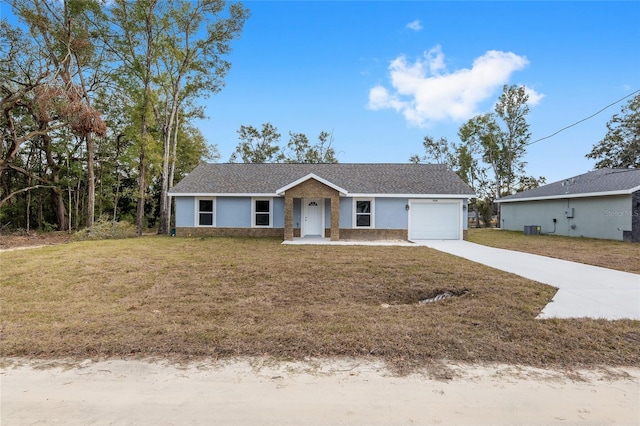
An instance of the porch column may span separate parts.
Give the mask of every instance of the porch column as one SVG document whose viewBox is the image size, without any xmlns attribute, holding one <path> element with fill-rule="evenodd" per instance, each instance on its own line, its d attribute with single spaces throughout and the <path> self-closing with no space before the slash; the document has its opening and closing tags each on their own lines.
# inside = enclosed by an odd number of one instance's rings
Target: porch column
<svg viewBox="0 0 640 426">
<path fill-rule="evenodd" d="M 340 213 L 340 198 L 337 192 L 332 195 L 330 200 L 331 206 L 331 240 L 336 241 L 340 239 L 339 233 Z"/>
<path fill-rule="evenodd" d="M 292 241 L 294 236 L 293 227 L 293 197 L 289 193 L 289 191 L 285 192 L 284 209 L 284 241 Z"/>
</svg>

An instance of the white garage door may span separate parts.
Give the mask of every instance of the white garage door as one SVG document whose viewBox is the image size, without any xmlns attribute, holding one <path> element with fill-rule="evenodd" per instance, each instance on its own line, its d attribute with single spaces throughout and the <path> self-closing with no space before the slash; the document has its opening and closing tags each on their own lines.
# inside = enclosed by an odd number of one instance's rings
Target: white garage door
<svg viewBox="0 0 640 426">
<path fill-rule="evenodd" d="M 414 201 L 410 204 L 409 217 L 409 239 L 413 240 L 430 239 L 434 239 L 443 240 L 460 238 L 460 217 L 461 205 L 457 203 L 428 200 L 429 201 Z"/>
</svg>

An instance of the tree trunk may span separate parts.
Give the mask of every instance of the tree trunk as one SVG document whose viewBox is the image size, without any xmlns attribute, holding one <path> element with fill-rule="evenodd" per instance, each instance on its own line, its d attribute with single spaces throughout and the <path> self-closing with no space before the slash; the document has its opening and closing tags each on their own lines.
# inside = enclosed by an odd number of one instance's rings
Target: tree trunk
<svg viewBox="0 0 640 426">
<path fill-rule="evenodd" d="M 177 144 L 177 137 L 178 125 L 177 121 L 178 113 L 178 89 L 180 82 L 180 77 L 178 77 L 174 89 L 171 112 L 169 118 L 163 137 L 163 159 L 162 180 L 160 214 L 160 225 L 158 234 L 169 234 L 171 214 L 170 202 L 168 192 L 172 185 L 174 162 L 175 164 L 175 144 Z M 172 139 L 175 128 L 176 137 Z"/>
<path fill-rule="evenodd" d="M 89 228 L 93 227 L 95 216 L 95 194 L 94 149 L 94 145 L 91 133 L 90 132 L 85 135 L 85 137 L 87 152 L 87 216 L 86 227 Z"/>
<path fill-rule="evenodd" d="M 47 133 L 41 137 L 43 144 L 47 166 L 49 168 L 51 175 L 50 181 L 55 187 L 51 189 L 52 193 L 52 204 L 56 218 L 57 229 L 61 231 L 67 230 L 69 224 L 62 191 L 58 186 L 59 184 L 59 179 L 58 175 L 59 167 L 53 156 L 51 146 L 51 138 Z M 47 122 L 41 122 L 39 127 L 43 130 L 47 128 Z"/>
<path fill-rule="evenodd" d="M 149 6 L 149 10 L 145 18 L 146 53 L 145 58 L 144 87 L 142 112 L 141 121 L 141 136 L 140 161 L 138 170 L 139 174 L 138 191 L 139 190 L 136 222 L 137 226 L 137 235 L 141 237 L 144 225 L 144 214 L 146 186 L 146 146 L 148 135 L 147 122 L 149 110 L 150 94 L 151 67 L 153 59 L 153 16 L 153 11 L 156 5 L 156 1 L 152 1 Z"/>
<path fill-rule="evenodd" d="M 56 217 L 57 227 L 58 230 L 63 231 L 68 229 L 68 218 L 64 202 L 63 192 L 60 188 L 56 187 L 51 189 L 52 201 L 52 205 Z"/>
<path fill-rule="evenodd" d="M 169 123 L 165 128 L 163 132 L 163 154 L 161 178 L 160 212 L 158 234 L 164 235 L 168 234 L 169 224 L 168 200 L 169 178 L 169 172 L 171 132 L 171 124 Z"/>
<path fill-rule="evenodd" d="M 145 161 L 145 151 L 144 146 L 141 146 L 140 153 L 140 160 L 138 170 L 139 175 L 138 178 L 138 198 L 136 219 L 137 233 L 138 237 L 142 235 L 144 224 L 144 215 L 145 201 L 146 185 L 145 176 L 146 172 Z"/>
<path fill-rule="evenodd" d="M 175 126 L 171 152 L 170 162 L 169 177 L 169 190 L 174 186 L 175 172 L 175 168 L 177 156 L 178 133 L 179 127 L 179 121 L 177 113 L 176 116 L 176 122 Z M 172 212 L 172 204 L 171 199 L 169 199 L 168 208 L 168 220 L 167 218 L 168 227 L 170 227 L 170 223 Z"/>
<path fill-rule="evenodd" d="M 123 134 L 119 134 L 116 139 L 116 148 L 115 167 L 115 171 L 117 178 L 116 185 L 116 189 L 114 197 L 113 220 L 114 223 L 117 218 L 117 211 L 119 196 L 121 179 L 120 174 L 118 167 L 120 158 L 121 140 L 124 136 Z"/>
</svg>

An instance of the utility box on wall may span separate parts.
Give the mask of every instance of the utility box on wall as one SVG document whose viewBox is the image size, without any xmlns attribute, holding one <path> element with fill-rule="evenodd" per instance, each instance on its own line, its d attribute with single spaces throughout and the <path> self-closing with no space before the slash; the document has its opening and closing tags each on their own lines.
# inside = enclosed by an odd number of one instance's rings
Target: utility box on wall
<svg viewBox="0 0 640 426">
<path fill-rule="evenodd" d="M 567 208 L 565 211 L 565 217 L 568 218 L 573 218 L 574 216 L 574 209 L 572 206 L 571 208 Z"/>
<path fill-rule="evenodd" d="M 540 235 L 541 231 L 541 226 L 537 225 L 525 225 L 524 228 L 524 234 L 527 235 Z"/>
</svg>

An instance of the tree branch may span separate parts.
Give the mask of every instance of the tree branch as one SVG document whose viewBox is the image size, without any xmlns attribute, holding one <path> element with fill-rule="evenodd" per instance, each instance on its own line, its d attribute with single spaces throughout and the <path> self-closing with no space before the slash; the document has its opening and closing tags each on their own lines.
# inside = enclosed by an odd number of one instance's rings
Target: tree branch
<svg viewBox="0 0 640 426">
<path fill-rule="evenodd" d="M 54 188 L 54 186 L 52 185 L 37 185 L 25 188 L 15 191 L 11 193 L 6 197 L 4 199 L 0 200 L 0 207 L 1 207 L 6 203 L 13 197 L 18 194 L 24 192 L 34 189 L 43 188 Z"/>
</svg>

